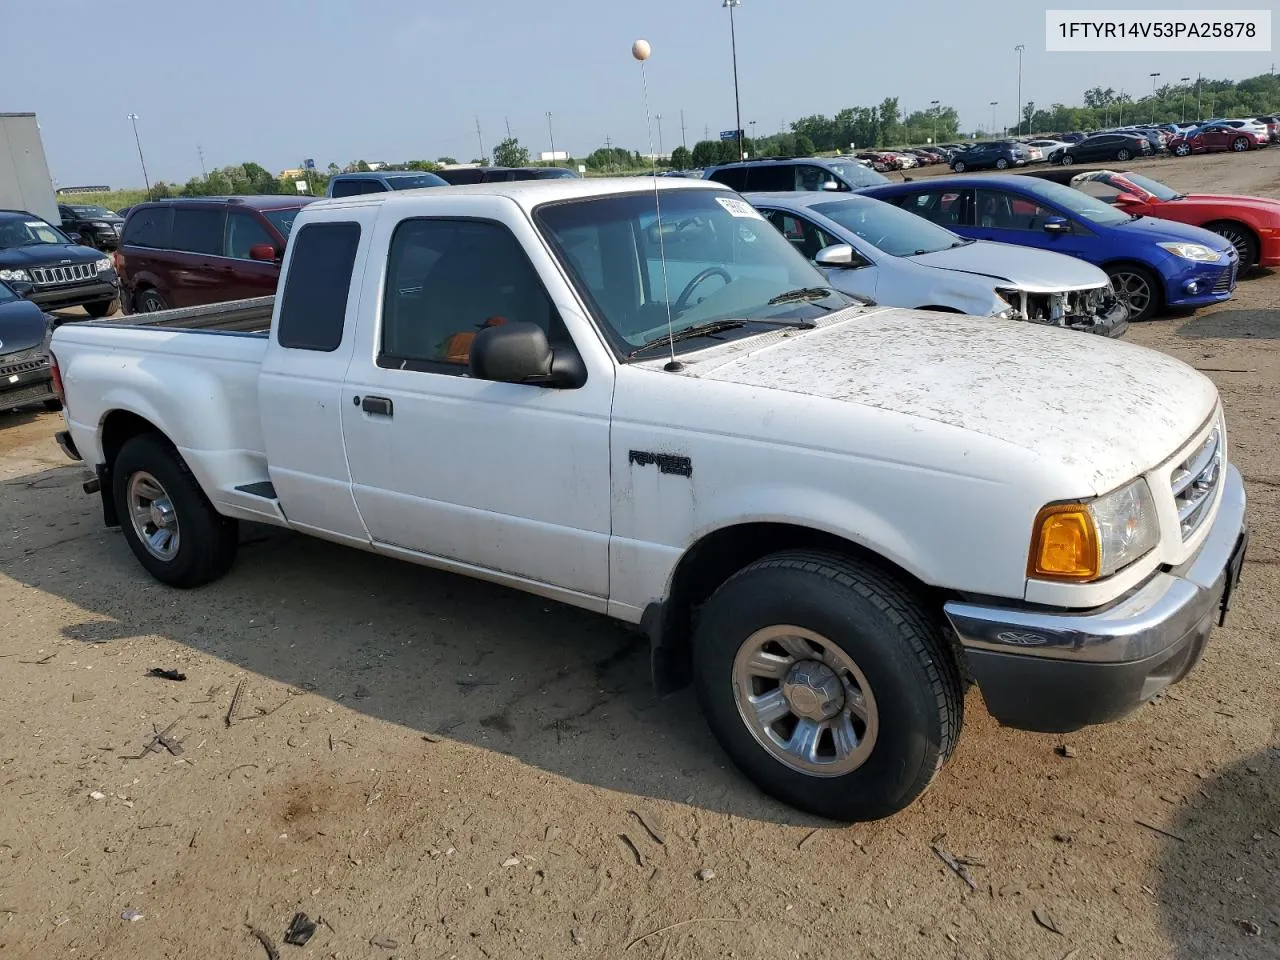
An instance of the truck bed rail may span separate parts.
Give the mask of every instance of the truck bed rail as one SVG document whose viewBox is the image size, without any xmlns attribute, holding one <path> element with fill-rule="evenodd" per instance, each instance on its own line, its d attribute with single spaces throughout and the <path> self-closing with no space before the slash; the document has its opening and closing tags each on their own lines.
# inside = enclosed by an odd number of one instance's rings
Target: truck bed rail
<svg viewBox="0 0 1280 960">
<path fill-rule="evenodd" d="M 262 332 L 269 331 L 275 296 L 263 297 L 224 302 L 199 306 L 128 315 L 120 314 L 93 322 L 134 326 L 155 326 L 180 329 L 246 332 Z"/>
</svg>

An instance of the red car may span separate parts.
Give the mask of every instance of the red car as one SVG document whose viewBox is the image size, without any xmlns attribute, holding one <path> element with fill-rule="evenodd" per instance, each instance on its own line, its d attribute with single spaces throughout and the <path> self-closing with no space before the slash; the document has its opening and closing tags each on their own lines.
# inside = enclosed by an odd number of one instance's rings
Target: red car
<svg viewBox="0 0 1280 960">
<path fill-rule="evenodd" d="M 1254 266 L 1280 266 L 1280 200 L 1236 195 L 1182 194 L 1159 182 L 1137 173 L 1102 170 L 1078 174 L 1069 181 L 1071 186 L 1133 214 L 1149 216 L 1205 228 L 1227 238 L 1237 248 L 1241 273 Z"/>
<path fill-rule="evenodd" d="M 130 208 L 119 246 L 113 256 L 121 282 L 121 304 L 125 313 L 139 313 L 272 295 L 276 291 L 283 255 L 292 224 L 302 207 L 315 198 L 295 196 L 248 196 L 163 200 L 143 203 Z"/>
<path fill-rule="evenodd" d="M 1193 154 L 1228 151 L 1235 152 L 1244 152 L 1267 145 L 1268 137 L 1247 128 L 1235 128 L 1222 124 L 1209 124 L 1174 138 L 1168 142 L 1167 149 L 1172 156 L 1183 157 Z"/>
</svg>

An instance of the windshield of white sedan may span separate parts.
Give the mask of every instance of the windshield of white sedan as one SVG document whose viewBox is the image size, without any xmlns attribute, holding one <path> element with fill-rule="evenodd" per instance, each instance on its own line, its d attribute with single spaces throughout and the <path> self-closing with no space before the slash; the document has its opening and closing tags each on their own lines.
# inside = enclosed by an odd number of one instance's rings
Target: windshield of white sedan
<svg viewBox="0 0 1280 960">
<path fill-rule="evenodd" d="M 848 230 L 885 253 L 899 258 L 927 254 L 961 245 L 966 243 L 955 234 L 927 220 L 889 204 L 869 199 L 849 199 L 814 205 L 812 209 Z"/>
<path fill-rule="evenodd" d="M 13 218 L 0 219 L 0 249 L 9 249 L 42 244 L 66 244 L 71 242 L 52 226 L 44 221 Z"/>
<path fill-rule="evenodd" d="M 1030 195 L 1037 199 L 1044 199 L 1088 221 L 1102 225 L 1114 225 L 1134 219 L 1131 215 L 1119 211 L 1105 202 L 1071 187 L 1047 181 L 1042 181 L 1036 184 L 1036 190 Z"/>
<path fill-rule="evenodd" d="M 818 316 L 850 305 L 851 299 L 828 288 L 827 281 L 755 209 L 734 194 L 715 189 L 661 190 L 661 229 L 652 191 L 547 204 L 537 209 L 534 219 L 589 302 L 619 353 L 627 357 L 667 336 L 669 307 L 673 334 L 707 332 L 699 336 L 730 338 L 762 332 L 778 325 L 807 325 Z M 691 337 L 676 346 L 705 348 L 705 340 Z"/>
</svg>

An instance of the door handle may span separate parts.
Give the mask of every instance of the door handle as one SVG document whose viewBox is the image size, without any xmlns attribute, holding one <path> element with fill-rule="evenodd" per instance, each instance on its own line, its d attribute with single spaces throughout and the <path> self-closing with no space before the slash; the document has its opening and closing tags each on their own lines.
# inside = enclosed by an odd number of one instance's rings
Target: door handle
<svg viewBox="0 0 1280 960">
<path fill-rule="evenodd" d="M 393 417 L 393 403 L 389 398 L 366 396 L 360 402 L 362 411 L 369 414 L 389 417 Z"/>
</svg>

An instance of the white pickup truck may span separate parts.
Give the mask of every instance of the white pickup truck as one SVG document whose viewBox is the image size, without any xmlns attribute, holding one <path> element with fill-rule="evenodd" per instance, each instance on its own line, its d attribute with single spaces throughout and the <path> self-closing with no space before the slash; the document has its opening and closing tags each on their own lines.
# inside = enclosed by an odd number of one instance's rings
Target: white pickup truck
<svg viewBox="0 0 1280 960">
<path fill-rule="evenodd" d="M 59 442 L 95 471 L 105 513 L 153 577 L 183 588 L 224 575 L 236 554 L 238 521 L 259 521 L 564 601 L 638 626 L 651 637 L 655 675 L 664 690 L 692 678 L 705 715 L 728 755 L 764 790 L 800 808 L 838 819 L 881 818 L 903 808 L 923 791 L 957 745 L 966 687 L 975 681 L 992 715 L 1012 727 L 1059 732 L 1121 717 L 1190 671 L 1236 585 L 1247 539 L 1242 478 L 1229 463 L 1222 407 L 1211 381 L 1161 353 L 1033 324 L 877 307 L 838 294 L 748 203 L 715 183 L 671 179 L 658 182 L 563 180 L 376 194 L 309 204 L 296 221 L 267 332 L 190 330 L 101 322 L 62 325 L 51 340 L 67 424 Z"/>
</svg>

